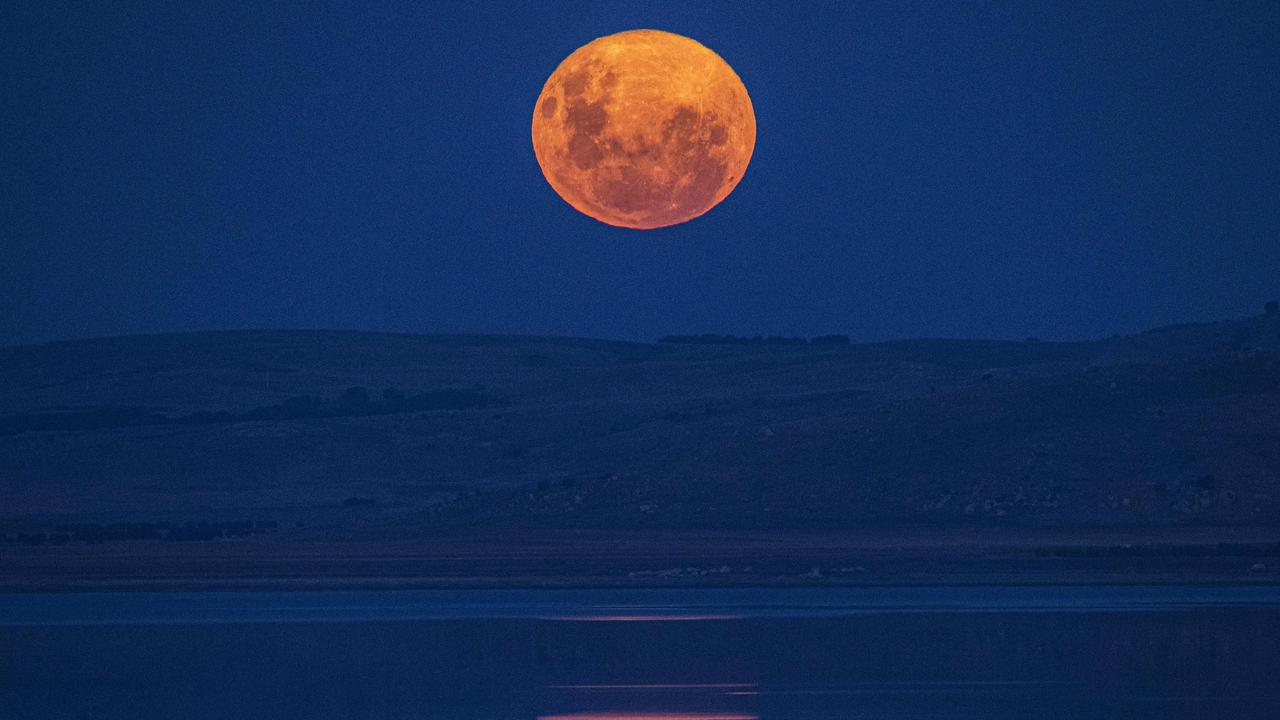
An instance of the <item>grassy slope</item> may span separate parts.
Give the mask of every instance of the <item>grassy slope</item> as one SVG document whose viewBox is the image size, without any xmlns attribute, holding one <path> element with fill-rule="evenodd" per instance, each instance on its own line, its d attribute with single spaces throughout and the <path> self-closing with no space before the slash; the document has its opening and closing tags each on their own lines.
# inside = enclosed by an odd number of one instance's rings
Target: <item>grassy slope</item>
<svg viewBox="0 0 1280 720">
<path fill-rule="evenodd" d="M 1092 343 L 921 341 L 840 347 L 646 345 L 589 340 L 312 332 L 229 332 L 108 339 L 0 349 L 0 416 L 106 406 L 139 406 L 174 417 L 197 411 L 243 412 L 304 394 L 334 399 L 353 386 L 417 393 L 445 389 L 479 390 L 493 399 L 485 408 L 332 417 L 25 432 L 0 438 L 0 533 L 50 529 L 67 522 L 271 519 L 284 528 L 269 538 L 222 543 L 216 554 L 239 542 L 269 556 L 294 542 L 348 542 L 365 548 L 485 532 L 509 539 L 577 528 L 650 537 L 733 532 L 792 537 L 797 532 L 848 533 L 869 528 L 1129 528 L 1270 528 L 1280 519 L 1276 490 L 1280 466 L 1280 317 L 1172 328 Z M 0 544 L 0 557 L 102 557 L 103 547 L 21 550 Z M 153 543 L 149 552 L 199 556 L 214 544 Z M 374 500 L 372 505 L 344 507 L 352 495 Z"/>
</svg>

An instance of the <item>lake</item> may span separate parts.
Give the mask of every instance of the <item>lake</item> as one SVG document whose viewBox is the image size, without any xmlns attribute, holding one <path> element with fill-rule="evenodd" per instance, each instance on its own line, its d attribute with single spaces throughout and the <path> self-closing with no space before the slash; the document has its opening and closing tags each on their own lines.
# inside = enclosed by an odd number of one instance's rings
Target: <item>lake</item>
<svg viewBox="0 0 1280 720">
<path fill-rule="evenodd" d="M 116 719 L 205 718 L 441 718 L 461 720 L 775 720 L 959 718 L 1280 718 L 1280 587 L 953 588 L 743 589 L 737 590 L 108 593 L 0 595 L 0 718 Z"/>
</svg>

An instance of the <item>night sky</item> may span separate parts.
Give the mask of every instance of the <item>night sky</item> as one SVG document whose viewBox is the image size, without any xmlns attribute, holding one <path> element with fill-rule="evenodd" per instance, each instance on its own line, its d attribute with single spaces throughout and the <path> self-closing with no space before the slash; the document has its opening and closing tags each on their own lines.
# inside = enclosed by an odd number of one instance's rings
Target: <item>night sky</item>
<svg viewBox="0 0 1280 720">
<path fill-rule="evenodd" d="M 0 19 L 0 344 L 146 332 L 261 327 L 569 335 L 650 340 L 667 333 L 848 334 L 858 340 L 930 336 L 1085 338 L 1176 322 L 1256 314 L 1280 289 L 1280 3 L 973 2 L 693 3 L 662 2 L 561 3 L 67 3 L 7 0 Z M 529 139 L 533 104 L 547 76 L 566 55 L 595 37 L 633 28 L 657 28 L 697 38 L 730 62 L 752 95 L 759 128 L 754 159 L 737 191 L 708 215 L 684 225 L 646 233 L 609 227 L 577 213 L 555 195 L 538 170 Z"/>
</svg>

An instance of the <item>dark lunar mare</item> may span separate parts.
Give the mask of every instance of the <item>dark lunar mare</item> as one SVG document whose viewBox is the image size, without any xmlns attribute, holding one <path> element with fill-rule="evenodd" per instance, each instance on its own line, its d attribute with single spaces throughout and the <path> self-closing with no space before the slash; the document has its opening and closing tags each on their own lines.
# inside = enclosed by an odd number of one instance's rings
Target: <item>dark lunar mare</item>
<svg viewBox="0 0 1280 720">
<path fill-rule="evenodd" d="M 639 135 L 628 138 L 610 132 L 608 107 L 613 98 L 609 92 L 616 84 L 616 75 L 610 71 L 601 72 L 598 64 L 591 63 L 566 76 L 561 84 L 565 99 L 563 123 L 568 130 L 567 157 L 574 166 L 595 176 L 593 188 L 578 188 L 605 209 L 635 216 L 646 223 L 661 224 L 673 222 L 706 210 L 714 201 L 725 181 L 726 167 L 719 155 L 728 138 L 728 128 L 714 112 L 701 113 L 693 106 L 681 105 L 662 122 L 658 141 L 655 145 Z M 560 108 L 558 99 L 553 96 L 545 99 L 540 109 L 544 117 L 552 118 Z M 598 78 L 600 94 L 592 101 L 585 99 L 593 78 Z M 619 166 L 604 164 L 607 157 L 623 158 L 626 162 Z M 569 178 L 558 176 L 560 182 L 570 184 Z M 665 177 L 675 177 L 674 184 Z"/>
</svg>

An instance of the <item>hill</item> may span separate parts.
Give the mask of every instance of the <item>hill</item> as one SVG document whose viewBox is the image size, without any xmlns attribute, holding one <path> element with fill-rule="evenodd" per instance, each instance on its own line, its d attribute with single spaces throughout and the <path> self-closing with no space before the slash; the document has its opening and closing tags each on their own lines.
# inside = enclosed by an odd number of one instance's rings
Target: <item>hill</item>
<svg viewBox="0 0 1280 720">
<path fill-rule="evenodd" d="M 548 533 L 781 533 L 850 534 L 976 528 L 983 532 L 1048 533 L 1084 528 L 1156 534 L 1190 528 L 1225 528 L 1269 538 L 1280 519 L 1280 315 L 1179 326 L 1091 342 L 924 340 L 875 344 L 629 343 L 578 339 L 283 331 L 218 332 L 102 339 L 0 349 L 0 554 L 49 545 L 66 555 L 87 544 L 244 539 L 245 548 L 292 542 L 409 543 L 487 533 L 510 538 Z"/>
</svg>

